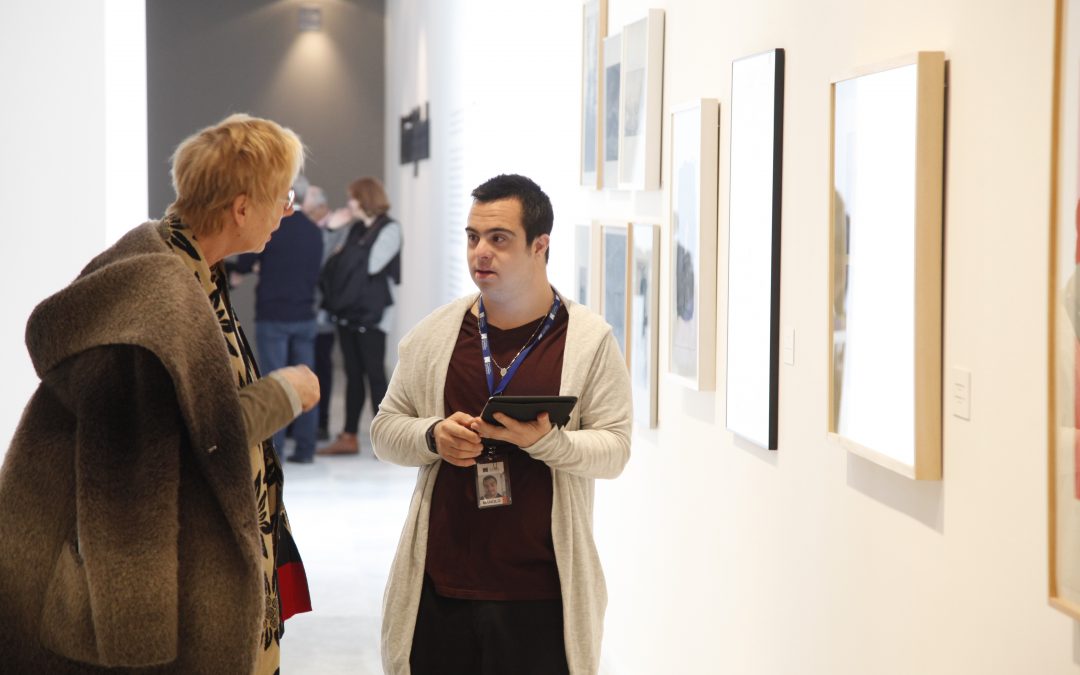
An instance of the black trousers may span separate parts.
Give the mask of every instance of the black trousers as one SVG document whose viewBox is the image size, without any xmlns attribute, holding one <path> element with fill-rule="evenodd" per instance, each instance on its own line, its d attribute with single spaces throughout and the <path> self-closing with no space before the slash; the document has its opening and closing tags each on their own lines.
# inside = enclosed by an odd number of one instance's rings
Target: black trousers
<svg viewBox="0 0 1080 675">
<path fill-rule="evenodd" d="M 425 575 L 410 658 L 411 672 L 415 675 L 561 675 L 569 673 L 565 653 L 561 600 L 541 601 L 483 601 L 446 598 L 438 595 L 430 578 Z"/>
<path fill-rule="evenodd" d="M 350 327 L 338 326 L 338 336 L 344 360 L 347 381 L 346 394 L 346 416 L 344 429 L 346 433 L 357 434 L 360 417 L 365 401 L 365 379 L 370 390 L 373 414 L 377 411 L 387 389 L 387 378 L 384 364 L 386 340 L 386 334 L 380 330 L 372 328 L 361 330 Z"/>
<path fill-rule="evenodd" d="M 318 408 L 318 429 L 328 429 L 328 423 L 330 408 L 330 400 L 333 384 L 333 376 L 332 353 L 335 337 L 333 332 L 321 333 L 316 334 L 315 349 L 314 371 L 319 383 L 321 398 Z"/>
</svg>

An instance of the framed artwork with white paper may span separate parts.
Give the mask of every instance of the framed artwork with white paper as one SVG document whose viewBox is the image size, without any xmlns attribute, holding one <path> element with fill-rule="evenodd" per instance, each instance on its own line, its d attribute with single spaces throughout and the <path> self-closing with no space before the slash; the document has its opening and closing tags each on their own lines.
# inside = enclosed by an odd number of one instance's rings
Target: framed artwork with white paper
<svg viewBox="0 0 1080 675">
<path fill-rule="evenodd" d="M 621 38 L 619 142 L 619 185 L 620 189 L 655 190 L 660 188 L 660 166 L 664 38 L 664 10 L 650 8 L 645 18 L 626 25 L 623 29 Z"/>
<path fill-rule="evenodd" d="M 660 248 L 660 226 L 653 224 L 636 222 L 631 225 L 630 326 L 629 330 L 631 379 L 634 417 L 638 425 L 643 428 L 656 428 L 658 419 L 659 298 Z"/>
<path fill-rule="evenodd" d="M 629 361 L 630 348 L 629 313 L 630 306 L 629 283 L 630 270 L 628 265 L 631 242 L 631 231 L 625 223 L 604 223 L 600 225 L 602 238 L 601 269 L 602 286 L 601 295 L 601 314 L 611 326 L 613 334 L 625 358 Z"/>
<path fill-rule="evenodd" d="M 602 161 L 600 154 L 602 135 L 601 81 L 603 64 L 601 58 L 607 23 L 607 0 L 587 0 L 582 7 L 582 72 L 580 182 L 582 186 L 597 188 L 601 186 L 602 174 Z"/>
<path fill-rule="evenodd" d="M 1077 371 L 1080 365 L 1080 264 L 1077 215 L 1080 211 L 1080 0 L 1062 0 L 1057 3 L 1055 60 L 1057 78 L 1054 91 L 1054 122 L 1051 152 L 1052 165 L 1051 242 L 1049 329 L 1052 340 L 1049 358 L 1048 532 L 1049 603 L 1074 619 L 1080 620 L 1080 411 L 1080 378 Z"/>
<path fill-rule="evenodd" d="M 836 79 L 832 84 L 831 213 L 829 345 L 829 435 L 849 451 L 916 480 L 941 479 L 941 361 L 943 150 L 945 99 L 945 60 L 942 52 L 922 52 Z"/>
<path fill-rule="evenodd" d="M 615 34 L 604 39 L 604 48 L 603 52 L 604 64 L 602 84 L 603 92 L 602 115 L 603 119 L 602 148 L 601 156 L 603 164 L 602 187 L 606 189 L 617 189 L 619 185 L 619 137 L 621 69 L 621 34 Z"/>
<path fill-rule="evenodd" d="M 717 219 L 717 192 L 719 104 L 715 99 L 700 99 L 673 109 L 671 113 L 671 179 L 670 210 L 671 294 L 669 306 L 670 333 L 668 359 L 669 373 L 693 389 L 711 392 L 715 387 L 715 366 Z"/>
<path fill-rule="evenodd" d="M 778 49 L 736 60 L 732 66 L 731 129 L 728 246 L 728 274 L 726 388 L 726 426 L 733 433 L 771 451 L 777 449 L 779 381 L 780 256 L 784 68 L 784 51 Z"/>
</svg>

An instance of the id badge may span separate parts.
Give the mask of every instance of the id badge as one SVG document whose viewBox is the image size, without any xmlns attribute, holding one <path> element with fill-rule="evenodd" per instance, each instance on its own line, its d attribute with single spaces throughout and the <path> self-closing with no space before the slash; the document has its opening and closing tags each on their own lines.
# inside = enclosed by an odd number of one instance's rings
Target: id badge
<svg viewBox="0 0 1080 675">
<path fill-rule="evenodd" d="M 508 461 L 503 455 L 489 454 L 482 459 L 477 459 L 476 470 L 477 507 L 481 509 L 496 507 L 508 506 L 512 503 Z"/>
</svg>

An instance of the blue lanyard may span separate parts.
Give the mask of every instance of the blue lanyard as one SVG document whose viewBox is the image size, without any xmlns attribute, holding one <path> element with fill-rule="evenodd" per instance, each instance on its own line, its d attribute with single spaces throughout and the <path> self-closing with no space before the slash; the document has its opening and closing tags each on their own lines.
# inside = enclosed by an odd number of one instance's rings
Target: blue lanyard
<svg viewBox="0 0 1080 675">
<path fill-rule="evenodd" d="M 497 396 L 503 392 L 517 371 L 520 364 L 551 328 L 554 324 L 556 315 L 561 305 L 561 300 L 553 288 L 554 299 L 550 310 L 537 334 L 518 354 L 508 368 L 506 373 L 502 378 L 497 388 L 495 387 L 492 363 L 492 356 L 488 336 L 488 327 L 482 295 L 479 300 L 478 323 L 480 334 L 484 366 L 490 396 Z"/>
</svg>

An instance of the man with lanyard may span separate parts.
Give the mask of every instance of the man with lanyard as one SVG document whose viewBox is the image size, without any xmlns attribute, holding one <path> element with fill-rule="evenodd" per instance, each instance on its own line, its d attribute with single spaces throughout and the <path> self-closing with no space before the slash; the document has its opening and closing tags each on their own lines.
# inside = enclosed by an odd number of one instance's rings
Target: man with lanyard
<svg viewBox="0 0 1080 675">
<path fill-rule="evenodd" d="M 596 673 L 607 593 L 592 533 L 593 479 L 618 477 L 628 459 L 632 411 L 628 371 L 610 328 L 598 315 L 558 294 L 548 282 L 546 267 L 553 217 L 550 199 L 534 182 L 520 175 L 500 175 L 475 188 L 467 226 L 469 271 L 480 292 L 439 308 L 418 324 L 399 344 L 399 361 L 371 431 L 375 453 L 381 460 L 419 468 L 415 491 L 383 601 L 383 663 L 387 674 L 425 673 Z M 546 413 L 527 423 L 496 415 L 502 426 L 486 424 L 479 416 L 489 396 L 501 395 L 571 395 L 579 398 L 566 428 L 552 427 Z M 494 475 L 503 497 L 485 498 L 483 480 Z"/>
</svg>

